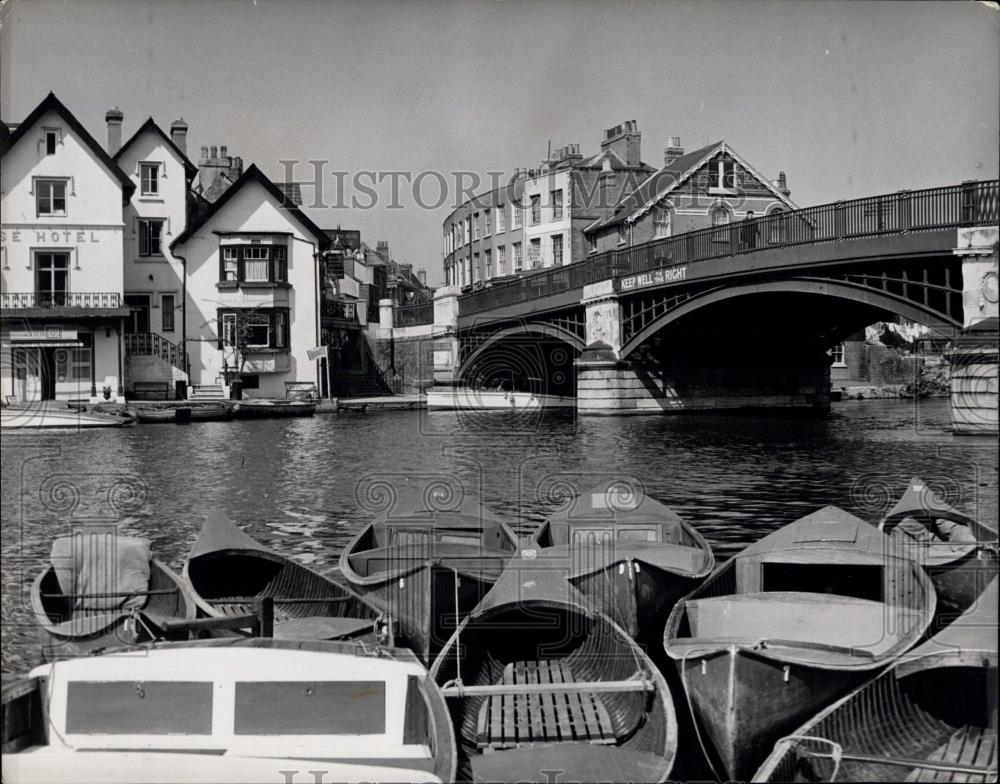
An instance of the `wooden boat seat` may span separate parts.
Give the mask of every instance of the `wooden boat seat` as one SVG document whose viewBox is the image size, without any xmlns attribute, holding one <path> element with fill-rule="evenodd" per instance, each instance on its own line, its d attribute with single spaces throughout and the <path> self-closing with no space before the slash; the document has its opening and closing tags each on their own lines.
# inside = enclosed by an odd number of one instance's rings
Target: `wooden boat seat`
<svg viewBox="0 0 1000 784">
<path fill-rule="evenodd" d="M 507 749 L 536 744 L 574 741 L 599 744 L 614 744 L 617 740 L 612 722 L 605 706 L 597 694 L 585 691 L 552 693 L 542 691 L 530 694 L 501 694 L 487 696 L 479 710 L 477 725 L 477 747 L 486 750 Z M 561 661 L 540 660 L 508 663 L 501 678 L 503 684 L 544 684 L 575 683 L 576 679 L 569 665 Z"/>
<path fill-rule="evenodd" d="M 283 621 L 277 621 L 274 625 L 274 636 L 278 639 L 313 640 L 334 640 L 352 637 L 364 632 L 371 632 L 373 623 L 371 619 L 366 619 L 324 616 L 313 616 L 301 618 L 295 618 Z"/>
<path fill-rule="evenodd" d="M 663 775 L 663 759 L 660 755 L 617 746 L 580 744 L 550 744 L 546 746 L 536 745 L 500 753 L 476 755 L 470 758 L 473 780 L 479 782 L 536 782 L 550 784 L 554 779 L 552 771 L 564 771 L 556 781 L 635 782 L 650 782 L 660 780 Z"/>
<path fill-rule="evenodd" d="M 898 639 L 916 626 L 920 616 L 919 611 L 900 607 L 889 608 L 881 602 L 837 595 L 789 592 L 759 592 L 691 600 L 686 603 L 692 639 L 754 643 L 763 640 L 783 645 L 803 644 L 825 648 L 831 651 L 863 648 L 876 657 L 892 649 Z M 886 615 L 891 611 L 897 619 L 893 635 L 886 633 Z"/>
<path fill-rule="evenodd" d="M 960 770 L 950 771 L 919 768 L 911 772 L 904 781 L 909 782 L 978 782 L 995 781 L 997 774 L 997 734 L 995 729 L 984 729 L 980 727 L 968 726 L 959 729 L 940 747 L 927 756 L 928 761 L 962 766 Z M 968 768 L 979 768 L 985 770 L 982 775 L 968 772 Z"/>
</svg>

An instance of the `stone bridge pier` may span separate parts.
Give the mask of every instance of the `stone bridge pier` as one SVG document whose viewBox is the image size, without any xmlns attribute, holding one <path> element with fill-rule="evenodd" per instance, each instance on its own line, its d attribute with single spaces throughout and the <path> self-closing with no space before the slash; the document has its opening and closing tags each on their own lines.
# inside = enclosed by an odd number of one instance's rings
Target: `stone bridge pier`
<svg viewBox="0 0 1000 784">
<path fill-rule="evenodd" d="M 964 329 L 948 355 L 951 366 L 951 396 L 953 425 L 956 433 L 997 436 L 998 432 L 998 309 L 998 246 L 1000 227 L 976 227 L 958 229 L 955 255 L 962 258 Z"/>
<path fill-rule="evenodd" d="M 610 280 L 584 287 L 583 302 L 586 313 L 586 347 L 577 360 L 577 410 L 584 415 L 648 414 L 687 411 L 780 408 L 815 414 L 827 413 L 830 405 L 830 359 L 819 344 L 782 338 L 778 350 L 765 352 L 765 357 L 746 361 L 747 346 L 738 331 L 723 329 L 716 334 L 704 333 L 699 326 L 692 332 L 665 330 L 662 337 L 627 354 L 623 353 L 622 306 Z"/>
</svg>

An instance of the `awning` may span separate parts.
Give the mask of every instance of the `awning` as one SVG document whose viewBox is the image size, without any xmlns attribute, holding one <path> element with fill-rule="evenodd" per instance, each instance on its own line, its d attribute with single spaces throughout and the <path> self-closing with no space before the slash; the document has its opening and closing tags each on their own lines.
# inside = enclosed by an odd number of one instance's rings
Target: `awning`
<svg viewBox="0 0 1000 784">
<path fill-rule="evenodd" d="M 64 340 L 21 340 L 15 338 L 8 343 L 15 348 L 55 348 L 82 347 L 84 344 L 79 340 L 74 340 L 70 339 Z M 8 344 L 7 340 L 2 342 Z"/>
</svg>

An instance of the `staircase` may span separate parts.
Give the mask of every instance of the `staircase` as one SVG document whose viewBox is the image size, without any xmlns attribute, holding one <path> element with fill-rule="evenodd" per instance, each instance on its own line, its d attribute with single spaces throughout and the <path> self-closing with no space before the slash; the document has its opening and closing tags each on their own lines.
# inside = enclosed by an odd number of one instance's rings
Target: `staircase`
<svg viewBox="0 0 1000 784">
<path fill-rule="evenodd" d="M 227 399 L 222 385 L 197 385 L 192 387 L 189 397 L 190 401 L 218 401 Z"/>
<path fill-rule="evenodd" d="M 151 356 L 162 360 L 178 370 L 186 373 L 186 357 L 180 346 L 167 340 L 157 333 L 128 333 L 123 336 L 127 356 Z"/>
<path fill-rule="evenodd" d="M 174 399 L 178 381 L 186 385 L 188 378 L 185 368 L 186 359 L 180 346 L 155 333 L 128 333 L 124 335 L 125 361 L 125 384 L 126 392 L 131 399 Z"/>
</svg>

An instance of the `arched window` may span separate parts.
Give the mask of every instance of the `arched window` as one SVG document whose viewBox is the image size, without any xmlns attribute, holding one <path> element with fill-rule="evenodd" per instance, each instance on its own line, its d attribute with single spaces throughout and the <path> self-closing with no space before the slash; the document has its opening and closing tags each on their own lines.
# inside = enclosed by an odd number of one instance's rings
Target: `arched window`
<svg viewBox="0 0 1000 784">
<path fill-rule="evenodd" d="M 728 229 L 724 228 L 730 223 L 732 217 L 731 213 L 727 207 L 721 204 L 712 208 L 710 213 L 711 221 L 713 227 L 720 227 L 712 233 L 712 241 L 720 243 L 729 243 L 729 234 Z"/>
<path fill-rule="evenodd" d="M 654 239 L 670 237 L 672 232 L 672 221 L 671 212 L 669 208 L 662 206 L 658 206 L 654 208 L 653 221 Z"/>
</svg>

